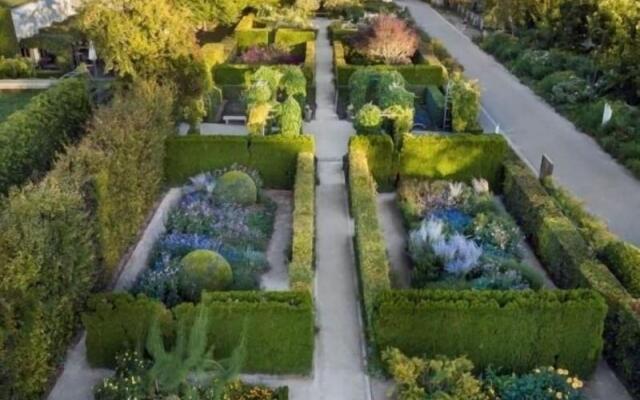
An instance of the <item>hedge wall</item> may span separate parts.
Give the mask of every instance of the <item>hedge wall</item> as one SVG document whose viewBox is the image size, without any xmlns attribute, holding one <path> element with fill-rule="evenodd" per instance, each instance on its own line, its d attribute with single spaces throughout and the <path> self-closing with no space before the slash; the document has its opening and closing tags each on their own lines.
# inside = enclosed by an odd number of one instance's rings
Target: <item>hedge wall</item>
<svg viewBox="0 0 640 400">
<path fill-rule="evenodd" d="M 309 135 L 287 137 L 279 135 L 257 137 L 239 136 L 177 136 L 167 139 L 166 144 L 165 175 L 168 183 L 174 185 L 183 183 L 190 177 L 202 172 L 218 169 L 235 163 L 245 165 L 257 169 L 268 188 L 287 189 L 293 186 L 298 153 L 305 152 L 313 153 L 315 147 L 313 137 Z"/>
<path fill-rule="evenodd" d="M 315 41 L 316 37 L 316 31 L 312 30 L 306 30 L 287 28 L 280 28 L 276 30 L 274 42 L 277 44 L 281 44 L 287 46 L 292 46 L 300 44 L 311 41 Z"/>
<path fill-rule="evenodd" d="M 294 192 L 293 229 L 291 262 L 289 264 L 289 287 L 293 290 L 302 290 L 311 292 L 313 287 L 314 265 L 315 229 L 315 162 L 313 154 L 308 152 L 298 153 Z"/>
<path fill-rule="evenodd" d="M 386 291 L 378 297 L 373 313 L 373 328 L 379 348 L 396 347 L 409 355 L 433 357 L 437 355 L 458 356 L 465 353 L 479 370 L 492 365 L 519 372 L 525 372 L 542 365 L 555 365 L 566 368 L 583 377 L 587 377 L 595 370 L 603 345 L 602 336 L 604 319 L 607 307 L 602 297 L 590 290 L 525 292 L 505 291 L 490 291 L 413 290 L 409 291 Z"/>
<path fill-rule="evenodd" d="M 614 240 L 605 246 L 599 255 L 603 262 L 610 268 L 612 273 L 617 277 L 633 297 L 640 298 L 640 248 L 619 240 Z"/>
<path fill-rule="evenodd" d="M 243 370 L 248 373 L 291 374 L 305 374 L 311 370 L 314 344 L 314 316 L 311 295 L 306 292 L 220 292 L 204 293 L 201 304 L 207 308 L 209 315 L 209 342 L 215 346 L 216 357 L 222 358 L 227 357 L 239 342 L 243 331 L 246 336 L 247 356 Z M 193 318 L 194 305 L 190 303 L 181 304 L 169 312 L 161 302 L 141 296 L 135 298 L 129 294 L 102 294 L 89 301 L 90 308 L 83 318 L 86 330 L 87 355 L 92 367 L 108 367 L 113 365 L 116 355 L 123 351 L 142 347 L 153 318 L 159 318 L 163 331 L 169 340 L 173 337 L 177 320 L 181 318 Z"/>
<path fill-rule="evenodd" d="M 91 114 L 91 106 L 89 97 L 87 80 L 80 78 L 64 79 L 46 91 L 32 98 L 25 107 L 9 116 L 4 122 L 0 123 L 0 194 L 6 193 L 10 186 L 20 184 L 31 177 L 39 177 L 49 169 L 56 153 L 66 145 L 79 138 L 84 132 L 84 126 Z"/>
<path fill-rule="evenodd" d="M 394 143 L 390 136 L 386 135 L 357 135 L 350 138 L 349 146 L 350 152 L 358 150 L 364 152 L 366 156 L 369 169 L 376 182 L 383 189 L 390 188 L 393 186 L 395 178 L 394 153 Z"/>
<path fill-rule="evenodd" d="M 406 135 L 403 140 L 403 144 L 398 157 L 398 171 L 401 176 L 434 179 L 447 179 L 469 181 L 473 178 L 486 178 L 494 189 L 500 187 L 502 165 L 508 146 L 506 140 L 500 135 L 482 135 L 456 134 L 448 136 L 434 135 L 418 136 Z"/>
<path fill-rule="evenodd" d="M 390 272 L 390 264 L 388 259 L 384 240 L 377 216 L 376 191 L 376 184 L 370 172 L 365 151 L 357 147 L 357 142 L 353 142 L 349 152 L 348 177 L 350 208 L 355 224 L 354 246 L 360 286 L 364 305 L 365 323 L 370 327 L 375 298 L 380 291 L 391 289 Z"/>
<path fill-rule="evenodd" d="M 378 66 L 383 69 L 394 69 L 401 73 L 409 86 L 419 86 L 423 89 L 428 85 L 443 86 L 446 82 L 448 78 L 446 69 L 440 63 L 436 64 L 412 64 L 408 65 Z M 345 58 L 345 51 L 344 44 L 340 41 L 334 41 L 333 43 L 336 86 L 339 88 L 348 86 L 350 76 L 356 69 L 366 67 L 364 66 L 348 64 Z"/>
</svg>

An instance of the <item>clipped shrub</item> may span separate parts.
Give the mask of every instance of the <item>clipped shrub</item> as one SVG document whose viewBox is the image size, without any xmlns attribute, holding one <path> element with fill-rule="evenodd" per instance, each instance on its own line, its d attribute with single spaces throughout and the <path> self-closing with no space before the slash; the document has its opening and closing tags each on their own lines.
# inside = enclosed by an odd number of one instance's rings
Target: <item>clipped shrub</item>
<svg viewBox="0 0 640 400">
<path fill-rule="evenodd" d="M 293 96 L 303 101 L 307 94 L 307 80 L 305 77 L 303 72 L 300 67 L 287 66 L 287 67 L 282 68 L 282 76 L 279 84 L 286 96 Z"/>
<path fill-rule="evenodd" d="M 86 79 L 81 78 L 64 79 L 46 91 L 32 98 L 25 107 L 9 116 L 4 122 L 0 123 L 0 193 L 6 194 L 10 186 L 21 184 L 27 179 L 39 177 L 50 168 L 55 155 L 67 145 L 78 139 L 84 132 L 84 126 L 91 113 L 91 107 Z"/>
<path fill-rule="evenodd" d="M 249 175 L 241 171 L 229 171 L 221 176 L 218 180 L 215 188 L 214 193 L 219 200 L 226 202 L 237 203 L 244 205 L 250 205 L 257 202 L 258 191 L 255 183 Z"/>
<path fill-rule="evenodd" d="M 180 262 L 180 269 L 178 275 L 180 290 L 183 297 L 192 301 L 198 301 L 203 290 L 211 291 L 223 290 L 229 287 L 233 279 L 233 275 L 230 264 L 219 254 L 213 251 L 207 250 L 195 250 L 186 255 Z"/>
<path fill-rule="evenodd" d="M 640 299 L 640 249 L 628 243 L 618 240 L 609 242 L 600 252 L 599 257 L 620 281 L 632 296 Z"/>
<path fill-rule="evenodd" d="M 383 120 L 382 110 L 374 104 L 368 103 L 361 107 L 356 116 L 354 124 L 357 132 L 360 134 L 370 135 L 371 134 L 377 134 L 381 133 L 381 128 Z"/>
<path fill-rule="evenodd" d="M 291 136 L 300 135 L 302 128 L 302 111 L 300 106 L 293 96 L 289 96 L 282 104 L 280 118 L 280 134 L 287 136 Z"/>
<path fill-rule="evenodd" d="M 571 370 L 583 377 L 590 376 L 598 362 L 603 345 L 602 335 L 607 307 L 603 298 L 594 291 L 584 289 L 569 291 L 481 291 L 425 290 L 385 291 L 378 295 L 373 310 L 373 328 L 377 344 L 380 348 L 395 347 L 410 356 L 434 357 L 440 355 L 451 357 L 466 355 L 479 369 L 498 365 L 507 371 L 526 372 L 540 365 L 553 365 Z"/>
</svg>

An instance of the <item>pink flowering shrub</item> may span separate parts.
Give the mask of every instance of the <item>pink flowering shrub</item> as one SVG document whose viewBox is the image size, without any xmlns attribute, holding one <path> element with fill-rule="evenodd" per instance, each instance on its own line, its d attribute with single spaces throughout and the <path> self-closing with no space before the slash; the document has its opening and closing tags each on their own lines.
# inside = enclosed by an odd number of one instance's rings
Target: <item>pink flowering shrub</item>
<svg viewBox="0 0 640 400">
<path fill-rule="evenodd" d="M 407 64 L 411 63 L 411 59 L 418 49 L 419 41 L 419 36 L 416 30 L 408 25 L 407 22 L 393 15 L 379 15 L 370 20 L 369 24 L 361 26 L 356 36 L 354 45 L 354 49 L 363 56 L 375 63 L 394 64 Z"/>
<path fill-rule="evenodd" d="M 295 54 L 292 54 L 287 48 L 276 45 L 255 45 L 247 48 L 239 57 L 239 61 L 244 64 L 257 64 L 264 65 L 287 64 L 299 64 L 303 62 L 304 58 Z"/>
</svg>

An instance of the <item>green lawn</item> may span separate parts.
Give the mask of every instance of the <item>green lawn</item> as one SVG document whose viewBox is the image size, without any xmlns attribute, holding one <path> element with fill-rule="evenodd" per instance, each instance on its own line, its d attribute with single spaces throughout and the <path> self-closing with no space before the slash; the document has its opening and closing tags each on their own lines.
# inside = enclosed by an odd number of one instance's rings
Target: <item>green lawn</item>
<svg viewBox="0 0 640 400">
<path fill-rule="evenodd" d="M 0 91 L 0 122 L 4 121 L 11 113 L 20 109 L 26 105 L 32 97 L 36 95 L 42 91 L 38 90 L 23 90 L 21 91 Z"/>
</svg>

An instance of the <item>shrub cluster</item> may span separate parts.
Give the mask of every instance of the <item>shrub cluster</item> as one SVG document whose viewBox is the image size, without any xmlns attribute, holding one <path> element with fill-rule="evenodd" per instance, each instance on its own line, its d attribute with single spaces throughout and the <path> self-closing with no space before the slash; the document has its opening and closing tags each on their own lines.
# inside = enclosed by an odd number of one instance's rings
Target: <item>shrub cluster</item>
<svg viewBox="0 0 640 400">
<path fill-rule="evenodd" d="M 604 319 L 607 307 L 603 299 L 591 290 L 528 292 L 423 290 L 419 291 L 388 291 L 379 295 L 373 313 L 373 328 L 377 343 L 381 348 L 396 347 L 410 355 L 424 355 L 431 357 L 438 355 L 455 356 L 466 354 L 478 367 L 499 366 L 511 371 L 525 372 L 539 365 L 555 365 L 570 369 L 581 376 L 589 376 L 593 371 L 599 359 L 603 344 L 602 336 Z"/>
<path fill-rule="evenodd" d="M 312 153 L 304 152 L 298 154 L 294 191 L 293 232 L 291 261 L 289 265 L 289 285 L 292 290 L 312 291 L 314 268 L 315 222 L 315 161 Z"/>
<path fill-rule="evenodd" d="M 204 293 L 200 303 L 207 308 L 210 344 L 214 346 L 216 358 L 227 358 L 237 346 L 241 338 L 238 332 L 246 332 L 246 358 L 243 370 L 248 373 L 293 374 L 305 374 L 311 369 L 314 343 L 314 321 L 312 300 L 308 292 L 216 292 Z M 89 308 L 83 319 L 87 334 L 87 354 L 90 365 L 98 367 L 110 367 L 114 365 L 117 355 L 127 350 L 142 350 L 150 327 L 154 320 L 159 320 L 162 331 L 167 339 L 175 335 L 176 321 L 194 317 L 195 306 L 188 302 L 169 310 L 160 303 L 142 296 L 136 298 L 129 294 L 103 294 L 92 297 L 89 303 Z"/>
<path fill-rule="evenodd" d="M 91 114 L 91 108 L 87 81 L 82 78 L 65 79 L 46 91 L 36 96 L 22 109 L 14 113 L 0 124 L 0 193 L 7 193 L 10 186 L 20 184 L 32 177 L 39 177 L 49 169 L 56 153 L 62 150 L 64 146 L 78 139 L 84 131 L 84 126 Z"/>
<path fill-rule="evenodd" d="M 30 78 L 35 75 L 35 67 L 31 60 L 26 58 L 5 58 L 0 55 L 0 79 L 9 79 Z"/>
</svg>

